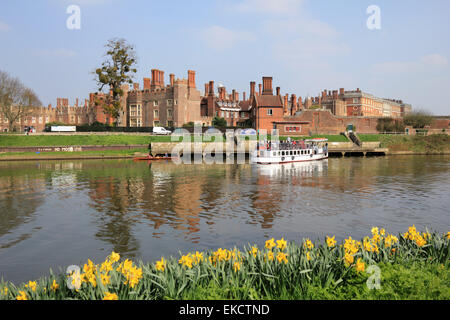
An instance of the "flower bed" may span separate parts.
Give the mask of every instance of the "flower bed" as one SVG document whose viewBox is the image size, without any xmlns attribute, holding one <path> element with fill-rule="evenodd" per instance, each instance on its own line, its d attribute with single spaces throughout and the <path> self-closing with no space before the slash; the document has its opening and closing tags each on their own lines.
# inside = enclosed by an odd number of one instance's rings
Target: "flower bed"
<svg viewBox="0 0 450 320">
<path fill-rule="evenodd" d="M 313 299 L 450 299 L 449 252 L 450 232 L 443 234 L 420 232 L 412 225 L 404 234 L 395 236 L 380 228 L 373 227 L 370 235 L 358 241 L 349 237 L 339 245 L 334 237 L 326 237 L 323 242 L 304 239 L 299 243 L 270 239 L 261 247 L 254 245 L 239 249 L 219 249 L 215 251 L 186 253 L 177 258 L 162 258 L 154 263 L 133 263 L 130 259 L 120 260 L 120 255 L 114 252 L 100 264 L 95 264 L 90 260 L 81 268 L 69 274 L 53 275 L 17 286 L 10 283 L 0 282 L 0 299 L 101 299 L 105 300 L 128 299 Z"/>
</svg>

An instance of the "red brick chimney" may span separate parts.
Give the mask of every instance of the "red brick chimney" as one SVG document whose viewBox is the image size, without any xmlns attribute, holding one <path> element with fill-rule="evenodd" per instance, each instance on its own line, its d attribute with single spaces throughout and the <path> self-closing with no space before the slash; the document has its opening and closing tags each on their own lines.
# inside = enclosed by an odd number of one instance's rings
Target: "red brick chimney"
<svg viewBox="0 0 450 320">
<path fill-rule="evenodd" d="M 168 75 L 170 76 L 170 86 L 173 87 L 174 85 L 174 81 L 175 75 L 173 74 Z"/>
<path fill-rule="evenodd" d="M 236 101 L 235 96 L 236 98 L 236 90 L 234 89 L 232 90 L 231 99 L 232 101 Z"/>
<path fill-rule="evenodd" d="M 323 91 L 322 92 L 322 98 L 325 99 L 327 94 L 327 91 L 325 90 Z"/>
<path fill-rule="evenodd" d="M 214 95 L 214 81 L 209 81 L 209 95 L 212 96 Z"/>
<path fill-rule="evenodd" d="M 297 99 L 295 94 L 292 94 L 291 98 L 292 108 L 292 115 L 294 115 L 297 111 Z"/>
<path fill-rule="evenodd" d="M 264 77 L 262 78 L 263 86 L 263 90 L 262 94 L 267 95 L 273 95 L 272 80 L 274 79 L 271 77 Z"/>
<path fill-rule="evenodd" d="M 340 91 L 339 93 L 342 97 L 345 93 L 345 89 L 344 88 L 340 88 Z"/>
<path fill-rule="evenodd" d="M 258 84 L 259 88 L 259 96 L 263 95 L 262 94 L 262 84 Z"/>
<path fill-rule="evenodd" d="M 303 110 L 302 98 L 300 96 L 298 99 L 298 110 Z"/>
<path fill-rule="evenodd" d="M 280 94 L 280 87 L 276 87 L 276 95 L 279 96 Z"/>
<path fill-rule="evenodd" d="M 246 93 L 244 90 L 243 95 L 243 101 L 246 101 Z"/>
<path fill-rule="evenodd" d="M 255 96 L 255 87 L 256 83 L 253 81 L 251 82 L 250 83 L 250 99 Z"/>
<path fill-rule="evenodd" d="M 164 71 L 159 71 L 159 83 L 160 87 L 164 88 L 163 87 L 165 86 L 164 79 Z"/>
<path fill-rule="evenodd" d="M 156 69 L 152 69 L 151 72 L 151 86 L 153 87 L 157 85 L 157 71 Z"/>
<path fill-rule="evenodd" d="M 196 88 L 195 79 L 195 72 L 196 71 L 188 70 L 188 87 L 192 88 Z"/>
<path fill-rule="evenodd" d="M 205 91 L 204 95 L 207 96 L 209 92 L 209 84 L 207 83 L 205 83 L 205 89 L 204 93 Z"/>
<path fill-rule="evenodd" d="M 151 79 L 149 78 L 143 78 L 143 82 L 144 90 L 149 90 L 151 87 Z"/>
<path fill-rule="evenodd" d="M 226 94 L 226 88 L 222 86 L 223 87 L 219 87 L 219 99 L 221 100 L 225 100 L 226 96 L 225 98 Z"/>
</svg>

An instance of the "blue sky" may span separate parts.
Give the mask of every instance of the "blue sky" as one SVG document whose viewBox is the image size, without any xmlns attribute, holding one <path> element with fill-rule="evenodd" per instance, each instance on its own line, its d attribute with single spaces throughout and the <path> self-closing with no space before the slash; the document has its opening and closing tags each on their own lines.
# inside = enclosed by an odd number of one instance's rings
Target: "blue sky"
<svg viewBox="0 0 450 320">
<path fill-rule="evenodd" d="M 381 97 L 404 99 L 418 109 L 426 109 L 438 115 L 450 115 L 450 104 L 447 96 L 450 86 L 450 1 L 444 0 L 419 1 L 415 0 L 347 0 L 343 1 L 327 0 L 211 0 L 205 1 L 91 0 L 1 0 L 0 5 L 0 69 L 20 78 L 25 84 L 35 90 L 44 104 L 56 104 L 56 97 L 67 97 L 72 104 L 76 98 L 84 99 L 97 88 L 91 72 L 103 61 L 104 45 L 112 37 L 122 37 L 135 46 L 138 58 L 138 72 L 134 79 L 142 84 L 142 77 L 149 77 L 151 68 L 165 70 L 167 83 L 169 73 L 186 78 L 188 69 L 197 70 L 197 87 L 203 92 L 205 82 L 213 80 L 226 86 L 228 91 L 249 92 L 249 81 L 261 82 L 261 76 L 274 76 L 274 86 L 281 86 L 281 93 L 316 96 L 324 89 L 360 89 Z M 70 30 L 66 27 L 67 7 L 72 4 L 79 5 L 81 12 L 81 30 Z M 369 5 L 378 5 L 381 15 L 381 30 L 369 30 L 365 24 L 370 15 L 365 12 Z"/>
</svg>

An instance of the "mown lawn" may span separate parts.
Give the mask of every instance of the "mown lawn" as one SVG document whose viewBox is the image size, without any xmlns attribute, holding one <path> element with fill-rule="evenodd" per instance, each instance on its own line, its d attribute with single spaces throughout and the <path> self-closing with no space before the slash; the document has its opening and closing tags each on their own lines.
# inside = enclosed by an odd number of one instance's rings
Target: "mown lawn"
<svg viewBox="0 0 450 320">
<path fill-rule="evenodd" d="M 41 158 L 50 157 L 63 156 L 68 158 L 72 157 L 95 156 L 133 156 L 135 152 L 144 153 L 148 153 L 148 149 L 144 148 L 135 148 L 127 150 L 95 150 L 72 152 L 44 152 L 40 153 L 34 152 L 14 152 L 0 153 L 0 158 L 22 158 L 26 159 L 31 157 L 36 158 L 43 157 Z"/>
<path fill-rule="evenodd" d="M 132 135 L 55 135 L 32 135 L 28 136 L 24 135 L 2 135 L 0 137 L 0 147 L 22 147 L 30 147 L 34 146 L 38 147 L 45 146 L 76 146 L 99 145 L 105 146 L 114 145 L 148 145 L 149 142 L 172 142 L 173 138 L 169 136 Z M 317 135 L 310 137 L 292 137 L 293 140 L 313 138 L 327 138 L 331 142 L 348 142 L 347 137 L 340 135 Z M 203 141 L 214 141 L 214 137 L 211 139 L 204 136 Z M 174 142 L 182 141 L 181 135 L 176 141 Z M 280 137 L 281 140 L 285 140 L 287 137 Z M 191 141 L 194 141 L 194 137 L 191 135 Z M 250 139 L 256 139 L 256 135 L 255 137 L 250 137 Z M 267 138 L 270 139 L 270 134 Z"/>
<path fill-rule="evenodd" d="M 0 135 L 0 146 L 4 147 L 19 146 L 73 146 L 96 145 L 146 145 L 150 141 L 149 136 L 133 135 L 32 135 L 28 136 L 24 135 Z"/>
</svg>

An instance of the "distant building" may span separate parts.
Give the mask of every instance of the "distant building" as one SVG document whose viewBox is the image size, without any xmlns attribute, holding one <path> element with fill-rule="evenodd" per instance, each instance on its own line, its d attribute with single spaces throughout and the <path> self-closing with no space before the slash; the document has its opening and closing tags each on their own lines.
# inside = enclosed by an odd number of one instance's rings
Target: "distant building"
<svg viewBox="0 0 450 320">
<path fill-rule="evenodd" d="M 52 107 L 51 103 L 48 107 L 41 106 L 39 107 L 30 107 L 26 115 L 14 122 L 14 126 L 17 131 L 22 132 L 28 127 L 32 128 L 39 132 L 44 130 L 47 123 L 56 122 L 69 125 L 81 125 L 89 123 L 89 111 L 88 100 L 85 100 L 84 106 L 79 106 L 77 98 L 74 105 L 70 107 L 68 98 L 57 98 L 57 103 L 56 107 Z M 0 131 L 5 132 L 9 131 L 9 121 L 4 115 L 0 113 Z"/>
<path fill-rule="evenodd" d="M 368 93 L 362 92 L 359 88 L 353 91 L 345 91 L 343 87 L 339 90 L 328 91 L 326 90 L 322 91 L 321 95 L 311 99 L 311 104 L 308 108 L 312 107 L 323 108 L 331 111 L 331 113 L 337 116 L 356 116 L 379 117 L 385 117 L 400 118 L 411 112 L 412 109 L 410 104 L 406 104 L 401 100 L 388 99 L 376 97 Z"/>
</svg>

